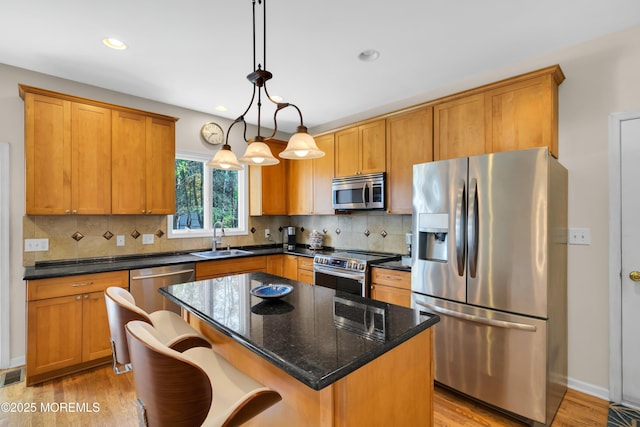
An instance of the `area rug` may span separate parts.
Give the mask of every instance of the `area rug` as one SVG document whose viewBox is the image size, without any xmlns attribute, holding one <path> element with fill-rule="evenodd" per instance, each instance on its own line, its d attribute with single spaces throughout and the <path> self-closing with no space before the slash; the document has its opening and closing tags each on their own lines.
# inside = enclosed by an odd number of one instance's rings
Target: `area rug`
<svg viewBox="0 0 640 427">
<path fill-rule="evenodd" d="M 640 411 L 621 405 L 612 403 L 609 408 L 607 427 L 640 427 Z"/>
</svg>

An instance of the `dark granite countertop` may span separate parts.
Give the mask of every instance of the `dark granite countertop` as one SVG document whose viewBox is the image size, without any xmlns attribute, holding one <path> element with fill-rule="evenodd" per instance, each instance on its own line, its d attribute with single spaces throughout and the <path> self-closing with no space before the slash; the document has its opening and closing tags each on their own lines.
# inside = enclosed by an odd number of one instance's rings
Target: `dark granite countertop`
<svg viewBox="0 0 640 427">
<path fill-rule="evenodd" d="M 248 273 L 169 286 L 159 289 L 161 293 L 191 313 L 313 389 L 319 390 L 343 377 L 440 321 L 438 316 L 354 295 L 341 293 L 325 287 L 315 286 L 264 273 Z M 249 290 L 264 283 L 284 283 L 294 286 L 293 292 L 279 300 L 265 301 L 251 295 Z M 356 322 L 345 321 L 346 317 L 359 320 Z M 363 319 L 369 319 L 367 324 L 363 324 Z"/>
<path fill-rule="evenodd" d="M 318 251 L 309 249 L 304 245 L 299 245 L 292 251 L 284 250 L 281 244 L 239 248 L 252 252 L 249 254 L 242 254 L 224 258 L 208 259 L 192 255 L 189 252 L 205 251 L 207 249 L 195 249 L 188 252 L 158 253 L 109 257 L 102 257 L 72 260 L 52 261 L 40 262 L 33 266 L 26 266 L 23 280 L 33 280 L 58 277 L 63 277 L 84 274 L 90 274 L 113 271 L 138 269 L 177 264 L 211 261 L 221 261 L 239 257 L 249 257 L 285 253 L 313 258 L 316 254 L 331 254 L 335 248 L 326 248 Z M 383 265 L 378 266 L 388 268 Z"/>
<path fill-rule="evenodd" d="M 388 269 L 402 271 L 411 272 L 411 266 L 410 266 L 403 264 L 401 260 L 391 260 L 393 261 L 388 261 L 373 265 L 374 267 L 378 267 Z"/>
</svg>

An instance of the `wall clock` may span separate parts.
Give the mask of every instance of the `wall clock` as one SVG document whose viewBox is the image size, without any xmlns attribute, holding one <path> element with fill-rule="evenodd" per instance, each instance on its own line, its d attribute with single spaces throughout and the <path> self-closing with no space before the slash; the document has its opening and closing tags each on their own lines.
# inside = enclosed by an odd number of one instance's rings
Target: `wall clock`
<svg viewBox="0 0 640 427">
<path fill-rule="evenodd" d="M 208 143 L 214 145 L 221 144 L 224 140 L 224 133 L 221 127 L 217 124 L 213 122 L 207 122 L 202 126 L 201 131 L 201 135 L 204 140 Z"/>
</svg>

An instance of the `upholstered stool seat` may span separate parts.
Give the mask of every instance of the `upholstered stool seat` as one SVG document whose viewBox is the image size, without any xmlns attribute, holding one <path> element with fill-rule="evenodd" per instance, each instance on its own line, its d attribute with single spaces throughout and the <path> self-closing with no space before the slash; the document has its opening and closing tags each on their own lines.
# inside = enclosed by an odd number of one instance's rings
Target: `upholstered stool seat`
<svg viewBox="0 0 640 427">
<path fill-rule="evenodd" d="M 161 335 L 152 325 L 139 321 L 131 321 L 126 326 L 127 336 L 139 409 L 141 425 L 156 426 L 234 426 L 242 424 L 281 400 L 281 396 L 240 371 L 211 349 L 203 347 L 195 347 L 179 353 L 163 344 Z"/>
<path fill-rule="evenodd" d="M 176 313 L 165 310 L 161 310 L 151 313 L 147 313 L 136 305 L 133 296 L 125 289 L 118 287 L 110 287 L 105 290 L 105 296 L 112 347 L 113 369 L 118 374 L 128 372 L 131 368 L 130 361 L 126 339 L 125 326 L 129 321 L 136 320 L 143 321 L 153 325 L 159 333 L 159 337 L 164 344 L 178 351 L 182 351 L 195 346 L 212 347 L 209 342 Z"/>
</svg>

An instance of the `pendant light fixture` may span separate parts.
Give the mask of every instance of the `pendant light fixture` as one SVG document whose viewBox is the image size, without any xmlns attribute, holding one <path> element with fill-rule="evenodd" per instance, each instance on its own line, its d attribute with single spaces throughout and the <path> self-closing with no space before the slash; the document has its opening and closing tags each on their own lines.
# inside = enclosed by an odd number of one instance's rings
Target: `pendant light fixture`
<svg viewBox="0 0 640 427">
<path fill-rule="evenodd" d="M 265 141 L 273 138 L 277 131 L 277 116 L 280 111 L 288 107 L 293 107 L 297 112 L 300 118 L 300 123 L 295 134 L 290 139 L 285 150 L 278 155 L 282 158 L 291 159 L 310 159 L 322 157 L 325 153 L 318 148 L 312 136 L 308 134 L 307 129 L 304 125 L 301 110 L 294 104 L 279 102 L 269 95 L 266 82 L 274 76 L 266 68 L 266 0 L 251 0 L 252 4 L 253 32 L 253 59 L 254 71 L 246 77 L 253 85 L 253 93 L 249 104 L 245 111 L 228 127 L 225 143 L 221 149 L 207 165 L 213 168 L 227 170 L 236 170 L 243 169 L 239 162 L 257 166 L 277 165 L 280 161 L 274 157 Z M 266 98 L 276 106 L 274 117 L 274 129 L 272 134 L 266 137 L 261 135 L 262 126 L 261 121 L 261 114 L 263 91 Z M 229 143 L 229 136 L 232 129 L 238 122 L 244 125 L 243 138 L 249 144 L 244 155 L 238 159 L 231 150 Z M 262 64 L 256 64 L 256 3 L 263 6 L 263 47 Z M 248 139 L 246 135 L 247 131 L 247 124 L 245 120 L 245 116 L 251 108 L 257 97 L 257 135 L 253 138 Z"/>
</svg>

